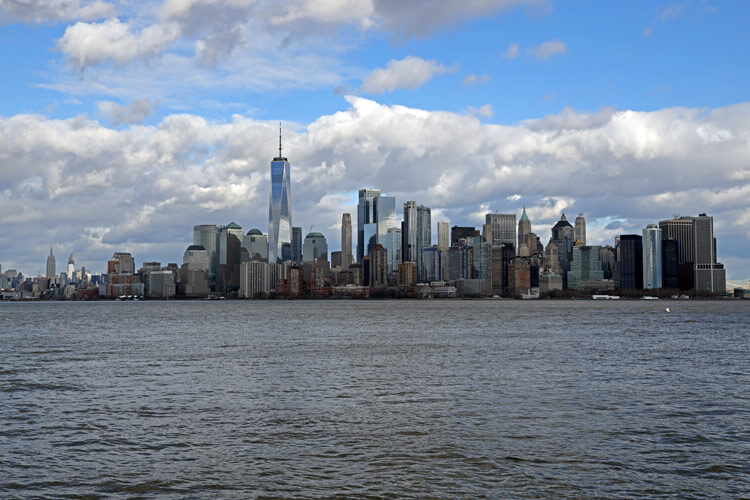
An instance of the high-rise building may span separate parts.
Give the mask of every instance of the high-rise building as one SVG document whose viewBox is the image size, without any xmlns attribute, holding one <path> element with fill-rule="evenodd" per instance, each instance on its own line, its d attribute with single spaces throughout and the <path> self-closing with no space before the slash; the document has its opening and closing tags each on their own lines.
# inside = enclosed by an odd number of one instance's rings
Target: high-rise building
<svg viewBox="0 0 750 500">
<path fill-rule="evenodd" d="M 324 235 L 318 232 L 310 232 L 305 238 L 303 246 L 303 253 L 302 262 L 305 263 L 312 264 L 315 260 L 324 261 L 328 261 L 328 249 L 326 240 Z"/>
<path fill-rule="evenodd" d="M 217 252 L 219 256 L 218 279 L 218 291 L 225 292 L 239 289 L 239 278 L 241 258 L 241 247 L 243 236 L 243 228 L 236 223 L 232 222 L 226 226 L 218 226 L 218 239 Z"/>
<path fill-rule="evenodd" d="M 387 286 L 387 259 L 386 250 L 381 244 L 376 244 L 368 255 L 369 255 L 369 286 L 375 288 L 382 288 Z"/>
<path fill-rule="evenodd" d="M 192 270 L 200 270 L 208 272 L 210 265 L 208 253 L 202 245 L 189 245 L 183 255 L 183 265 L 189 265 Z"/>
<path fill-rule="evenodd" d="M 583 213 L 579 213 L 575 220 L 574 237 L 574 244 L 586 245 L 586 222 Z"/>
<path fill-rule="evenodd" d="M 71 253 L 68 260 L 67 267 L 67 272 L 69 279 L 73 280 L 75 276 L 75 270 L 73 253 L 71 251 Z"/>
<path fill-rule="evenodd" d="M 601 258 L 601 246 L 594 246 L 574 245 L 572 252 L 571 268 L 567 273 L 567 278 L 568 288 L 577 290 L 581 288 L 581 284 L 586 281 L 600 281 L 604 279 L 604 273 Z"/>
<path fill-rule="evenodd" d="M 52 245 L 50 248 L 50 253 L 47 258 L 46 269 L 46 278 L 49 280 L 54 280 L 56 273 L 56 261 L 52 249 Z"/>
<path fill-rule="evenodd" d="M 402 262 L 402 233 L 400 228 L 391 228 L 387 230 L 386 240 L 384 246 L 387 252 L 387 269 L 388 273 L 397 272 L 399 264 Z"/>
<path fill-rule="evenodd" d="M 515 214 L 496 214 L 486 214 L 486 222 L 492 240 L 487 242 L 494 246 L 498 246 L 502 244 L 507 244 L 516 245 L 516 218 Z"/>
<path fill-rule="evenodd" d="M 424 272 L 422 260 L 423 254 L 422 249 L 432 246 L 431 237 L 431 209 L 420 204 L 417 208 L 416 246 L 417 275 L 420 280 L 424 279 Z"/>
<path fill-rule="evenodd" d="M 440 221 L 437 223 L 438 239 L 438 249 L 441 253 L 447 251 L 450 246 L 450 230 L 449 223 L 444 221 Z"/>
<path fill-rule="evenodd" d="M 374 224 L 376 229 L 377 220 L 375 210 L 375 204 L 374 199 L 380 196 L 380 191 L 376 189 L 359 189 L 358 215 L 357 224 L 358 222 L 357 245 L 357 262 L 361 262 L 363 258 L 367 253 L 368 242 L 365 238 L 365 225 L 370 224 Z"/>
<path fill-rule="evenodd" d="M 668 289 L 676 289 L 681 288 L 680 279 L 679 252 L 677 239 L 662 239 L 662 287 Z M 691 287 L 685 287 L 686 290 Z"/>
<path fill-rule="evenodd" d="M 269 248 L 267 236 L 262 233 L 259 229 L 255 228 L 250 230 L 242 239 L 242 249 L 247 250 L 247 260 L 252 260 L 268 262 L 268 252 Z"/>
<path fill-rule="evenodd" d="M 630 235 L 620 235 L 618 245 L 618 261 L 616 265 L 616 281 L 621 289 L 643 289 L 643 262 L 642 235 Z"/>
<path fill-rule="evenodd" d="M 662 277 L 663 273 L 662 264 L 662 230 L 652 223 L 642 230 L 643 273 L 643 289 L 658 289 L 662 288 Z"/>
<path fill-rule="evenodd" d="M 400 227 L 397 220 L 396 209 L 396 202 L 395 197 L 385 196 L 381 195 L 373 199 L 377 228 L 377 243 L 384 246 L 388 230 L 394 228 Z"/>
<path fill-rule="evenodd" d="M 296 265 L 301 264 L 302 260 L 302 246 L 303 242 L 302 235 L 302 231 L 301 227 L 292 227 L 291 254 L 291 261 Z"/>
<path fill-rule="evenodd" d="M 292 260 L 291 250 L 292 224 L 290 165 L 286 157 L 282 156 L 281 135 L 281 127 L 279 133 L 279 153 L 271 163 L 271 188 L 269 198 L 269 228 L 268 232 L 269 246 L 269 261 L 273 263 Z"/>
<path fill-rule="evenodd" d="M 464 239 L 469 238 L 474 236 L 476 232 L 476 228 L 474 227 L 454 226 L 451 228 L 450 247 L 458 246 L 460 239 Z"/>
<path fill-rule="evenodd" d="M 722 264 L 717 262 L 716 251 L 716 240 L 713 234 L 713 217 L 702 213 L 695 217 L 684 217 L 676 216 L 670 220 L 659 221 L 663 239 L 676 239 L 679 253 L 679 265 L 683 270 L 692 265 L 693 275 L 691 284 L 698 290 L 724 293 L 726 286 L 725 270 Z M 687 288 L 685 273 L 681 272 L 681 288 Z"/>
<path fill-rule="evenodd" d="M 209 224 L 207 225 L 195 225 L 193 228 L 193 244 L 204 247 L 208 255 L 209 263 L 209 267 L 208 274 L 210 283 L 215 283 L 217 278 L 219 261 L 217 251 L 218 233 L 216 224 Z"/>
<path fill-rule="evenodd" d="M 537 251 L 536 248 L 530 248 L 528 236 L 531 232 L 531 224 L 524 206 L 524 208 L 518 224 L 518 256 L 527 256 Z M 536 242 L 534 242 L 534 246 L 536 247 Z"/>
<path fill-rule="evenodd" d="M 417 207 L 415 201 L 407 201 L 403 206 L 402 241 L 402 260 L 416 263 L 417 259 Z"/>
<path fill-rule="evenodd" d="M 423 249 L 422 253 L 423 275 L 422 280 L 427 283 L 442 280 L 441 254 L 437 247 L 428 247 Z"/>
<path fill-rule="evenodd" d="M 342 256 L 342 261 L 341 266 L 344 271 L 348 270 L 353 262 L 352 247 L 352 228 L 351 215 L 348 213 L 344 213 L 342 217 L 341 234 Z"/>
<path fill-rule="evenodd" d="M 253 261 L 243 262 L 240 269 L 240 283 L 238 295 L 243 298 L 259 298 L 267 296 L 270 292 L 270 284 L 269 263 L 255 260 Z"/>
<path fill-rule="evenodd" d="M 567 287 L 567 273 L 570 269 L 570 261 L 572 257 L 572 250 L 575 239 L 574 228 L 567 220 L 563 211 L 559 221 L 552 227 L 552 237 L 553 241 L 558 248 L 558 255 L 560 267 L 560 273 L 563 279 L 564 286 Z"/>
</svg>

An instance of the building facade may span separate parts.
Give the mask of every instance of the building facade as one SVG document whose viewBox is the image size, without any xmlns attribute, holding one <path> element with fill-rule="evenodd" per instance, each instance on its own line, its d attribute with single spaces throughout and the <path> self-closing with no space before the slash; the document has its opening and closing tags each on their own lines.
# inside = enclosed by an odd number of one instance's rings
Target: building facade
<svg viewBox="0 0 750 500">
<path fill-rule="evenodd" d="M 287 158 L 282 155 L 281 138 L 281 130 L 280 128 L 279 141 L 279 154 L 271 161 L 271 189 L 269 195 L 269 227 L 268 231 L 269 251 L 269 261 L 274 263 L 291 260 L 292 216 L 292 208 L 290 166 Z"/>
</svg>

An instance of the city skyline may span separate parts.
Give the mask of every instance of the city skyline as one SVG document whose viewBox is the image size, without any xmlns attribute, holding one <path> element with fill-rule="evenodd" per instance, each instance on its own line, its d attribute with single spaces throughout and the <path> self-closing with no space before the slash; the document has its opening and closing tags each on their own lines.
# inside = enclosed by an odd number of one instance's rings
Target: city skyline
<svg viewBox="0 0 750 500">
<path fill-rule="evenodd" d="M 432 208 L 432 243 L 436 243 L 437 222 L 481 228 L 488 213 L 521 215 L 524 208 L 543 244 L 561 213 L 587 215 L 587 244 L 610 244 L 616 234 L 637 234 L 660 219 L 706 212 L 714 216 L 718 260 L 725 264 L 729 281 L 744 283 L 750 278 L 750 219 L 747 214 L 750 196 L 750 116 L 747 41 L 742 22 L 750 9 L 742 2 L 650 2 L 639 6 L 585 2 L 569 5 L 554 1 L 485 1 L 458 11 L 448 2 L 426 11 L 420 1 L 390 10 L 377 2 L 344 2 L 327 10 L 310 2 L 282 3 L 274 11 L 264 0 L 206 9 L 207 2 L 197 0 L 180 6 L 177 2 L 145 2 L 139 10 L 121 2 L 0 3 L 2 48 L 9 75 L 0 85 L 0 256 L 2 268 L 43 275 L 51 241 L 60 269 L 65 256 L 74 252 L 77 265 L 100 273 L 114 251 L 129 251 L 143 260 L 176 261 L 190 242 L 193 225 L 238 223 L 244 228 L 268 229 L 269 164 L 274 154 L 279 117 L 284 125 L 284 151 L 292 166 L 294 225 L 326 235 L 330 251 L 340 249 L 341 215 L 348 212 L 357 228 L 357 190 L 370 186 L 395 199 L 398 211 L 407 200 Z M 198 15 L 210 20 L 233 19 L 235 30 L 216 31 L 214 22 L 195 29 Z"/>
</svg>

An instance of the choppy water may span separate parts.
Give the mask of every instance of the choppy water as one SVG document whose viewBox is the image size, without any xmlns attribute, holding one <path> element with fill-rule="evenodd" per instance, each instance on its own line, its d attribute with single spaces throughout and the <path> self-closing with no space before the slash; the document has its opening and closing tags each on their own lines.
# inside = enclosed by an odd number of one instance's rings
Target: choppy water
<svg viewBox="0 0 750 500">
<path fill-rule="evenodd" d="M 221 498 L 300 497 L 576 498 L 614 497 L 737 498 L 750 496 L 750 302 L 430 301 L 328 301 L 117 303 L 0 303 L 0 497 L 94 498 L 99 497 Z"/>
</svg>

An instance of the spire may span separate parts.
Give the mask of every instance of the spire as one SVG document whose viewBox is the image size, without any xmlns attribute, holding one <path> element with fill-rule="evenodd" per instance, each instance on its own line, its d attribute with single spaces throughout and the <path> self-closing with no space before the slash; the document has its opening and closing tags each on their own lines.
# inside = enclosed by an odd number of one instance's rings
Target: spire
<svg viewBox="0 0 750 500">
<path fill-rule="evenodd" d="M 282 125 L 280 121 L 279 126 L 279 157 L 282 157 Z"/>
<path fill-rule="evenodd" d="M 564 211 L 563 210 L 562 215 L 560 221 L 567 221 Z"/>
<path fill-rule="evenodd" d="M 52 245 L 50 245 L 50 256 L 53 256 L 53 252 Z"/>
<path fill-rule="evenodd" d="M 520 220 L 523 221 L 529 221 L 529 219 L 526 212 L 525 207 L 526 206 L 524 206 L 522 215 Z"/>
</svg>

